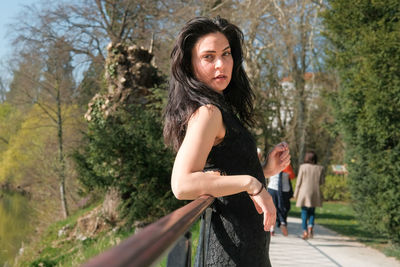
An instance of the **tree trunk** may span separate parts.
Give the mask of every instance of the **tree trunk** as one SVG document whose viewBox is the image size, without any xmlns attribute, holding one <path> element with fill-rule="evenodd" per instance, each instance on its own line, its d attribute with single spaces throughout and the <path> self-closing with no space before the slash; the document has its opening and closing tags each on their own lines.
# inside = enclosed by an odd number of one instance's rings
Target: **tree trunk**
<svg viewBox="0 0 400 267">
<path fill-rule="evenodd" d="M 6 99 L 6 89 L 0 77 L 0 103 L 4 103 L 4 102 Z"/>
<path fill-rule="evenodd" d="M 296 118 L 297 130 L 297 134 L 296 134 L 298 142 L 298 167 L 302 164 L 304 159 L 306 142 L 306 110 L 305 87 L 304 72 L 296 71 L 294 75 L 295 80 L 294 80 L 297 93 L 297 114 Z"/>
<path fill-rule="evenodd" d="M 300 99 L 299 101 L 298 112 L 298 116 L 297 120 L 298 125 L 299 141 L 298 148 L 299 146 L 298 162 L 298 166 L 299 166 L 303 163 L 305 152 L 306 134 L 305 123 L 306 119 L 305 112 L 305 103 L 304 99 Z"/>
<path fill-rule="evenodd" d="M 62 209 L 63 217 L 67 218 L 69 214 L 67 202 L 65 192 L 65 160 L 63 152 L 63 125 L 61 113 L 61 106 L 60 91 L 57 84 L 57 95 L 56 99 L 57 107 L 57 125 L 58 131 L 59 153 L 59 162 L 60 160 L 59 176 L 60 184 L 59 182 L 60 188 L 60 197 Z"/>
<path fill-rule="evenodd" d="M 60 196 L 62 208 L 62 211 L 64 219 L 68 217 L 69 213 L 68 209 L 67 204 L 65 193 L 65 180 L 61 180 L 60 183 Z"/>
</svg>

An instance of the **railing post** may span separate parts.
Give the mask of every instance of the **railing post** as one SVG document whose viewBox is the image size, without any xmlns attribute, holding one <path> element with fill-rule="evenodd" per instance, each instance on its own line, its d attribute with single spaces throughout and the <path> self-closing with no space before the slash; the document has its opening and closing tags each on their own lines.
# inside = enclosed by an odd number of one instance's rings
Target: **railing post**
<svg viewBox="0 0 400 267">
<path fill-rule="evenodd" d="M 191 265 L 191 249 L 192 243 L 191 236 L 191 232 L 186 232 L 178 241 L 174 247 L 170 252 L 168 255 L 167 262 L 167 267 L 190 267 Z"/>
<path fill-rule="evenodd" d="M 208 252 L 208 243 L 210 230 L 212 209 L 208 208 L 203 212 L 201 220 L 199 239 L 198 243 L 199 242 L 196 254 L 194 266 L 197 267 L 201 267 L 205 266 L 206 257 Z"/>
</svg>

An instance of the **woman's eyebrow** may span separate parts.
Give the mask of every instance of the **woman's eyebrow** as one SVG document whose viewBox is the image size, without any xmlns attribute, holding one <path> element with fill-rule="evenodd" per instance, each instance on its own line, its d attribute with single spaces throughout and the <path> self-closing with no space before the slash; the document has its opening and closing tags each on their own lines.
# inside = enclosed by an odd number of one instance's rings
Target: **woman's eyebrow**
<svg viewBox="0 0 400 267">
<path fill-rule="evenodd" d="M 216 51 L 214 50 L 206 50 L 204 51 L 200 52 L 202 53 L 216 53 Z M 230 46 L 228 46 L 221 51 L 224 51 L 230 49 Z"/>
</svg>

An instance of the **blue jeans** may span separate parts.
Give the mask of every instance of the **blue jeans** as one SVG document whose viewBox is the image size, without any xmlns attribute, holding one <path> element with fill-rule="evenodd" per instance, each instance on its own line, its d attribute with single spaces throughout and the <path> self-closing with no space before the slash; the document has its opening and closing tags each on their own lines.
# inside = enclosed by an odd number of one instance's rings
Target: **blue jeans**
<svg viewBox="0 0 400 267">
<path fill-rule="evenodd" d="M 269 192 L 273 200 L 274 204 L 276 208 L 276 223 L 278 228 L 282 225 L 288 226 L 287 225 L 287 221 L 288 213 L 291 207 L 290 200 L 291 196 L 290 196 L 289 192 L 282 192 L 283 196 L 281 207 L 278 204 L 279 202 L 278 197 L 279 199 L 278 191 L 270 188 L 268 188 L 268 192 Z"/>
<path fill-rule="evenodd" d="M 314 226 L 315 212 L 315 207 L 304 207 L 304 205 L 301 209 L 302 226 L 303 230 L 307 231 L 307 226 L 313 227 Z M 308 225 L 307 225 L 307 221 L 308 221 Z"/>
</svg>

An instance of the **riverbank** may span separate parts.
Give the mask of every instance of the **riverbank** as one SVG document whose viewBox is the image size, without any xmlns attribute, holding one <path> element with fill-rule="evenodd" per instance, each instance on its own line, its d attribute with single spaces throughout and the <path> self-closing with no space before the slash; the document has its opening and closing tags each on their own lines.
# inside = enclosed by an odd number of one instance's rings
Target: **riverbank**
<svg viewBox="0 0 400 267">
<path fill-rule="evenodd" d="M 2 183 L 4 184 L 0 184 L 0 198 L 1 198 L 6 194 L 11 194 L 15 193 L 20 194 L 25 196 L 29 196 L 30 194 L 31 193 L 20 186 L 15 186 L 8 183 Z"/>
<path fill-rule="evenodd" d="M 17 266 L 78 266 L 85 262 L 89 259 L 115 245 L 133 234 L 133 229 L 127 229 L 118 224 L 114 225 L 106 223 L 101 217 L 99 212 L 102 204 L 97 204 L 78 211 L 67 219 L 52 224 L 43 234 L 40 239 L 34 242 L 24 249 L 24 252 L 16 258 Z"/>
<path fill-rule="evenodd" d="M 30 235 L 34 233 L 34 228 L 30 219 L 33 213 L 29 204 L 29 198 L 24 194 L 7 191 L 0 191 L 0 266 L 2 266 L 6 263 L 12 264 L 13 259 L 28 240 Z"/>
</svg>

